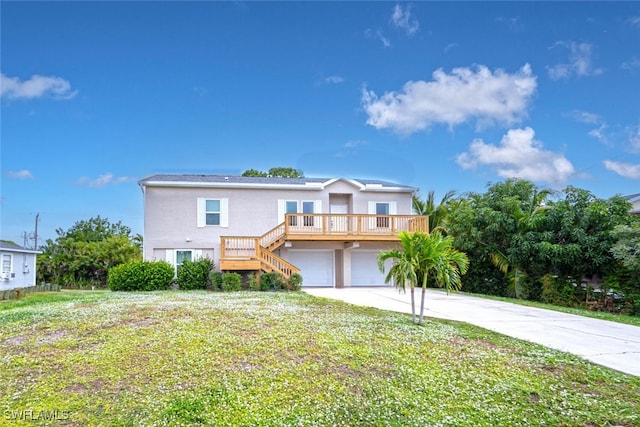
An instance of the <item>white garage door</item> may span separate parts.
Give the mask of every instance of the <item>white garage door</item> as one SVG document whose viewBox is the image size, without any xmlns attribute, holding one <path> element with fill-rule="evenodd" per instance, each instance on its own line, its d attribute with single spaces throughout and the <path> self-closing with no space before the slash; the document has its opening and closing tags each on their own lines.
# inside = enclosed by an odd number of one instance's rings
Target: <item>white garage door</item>
<svg viewBox="0 0 640 427">
<path fill-rule="evenodd" d="M 377 264 L 377 259 L 378 251 L 357 251 L 353 250 L 351 254 L 351 280 L 352 286 L 388 286 L 384 283 L 384 279 L 391 265 L 391 260 L 387 261 L 384 274 L 379 271 Z"/>
<path fill-rule="evenodd" d="M 313 286 L 334 287 L 334 257 L 333 250 L 288 250 L 287 260 L 295 266 L 301 269 L 300 273 L 303 278 L 303 286 Z"/>
</svg>

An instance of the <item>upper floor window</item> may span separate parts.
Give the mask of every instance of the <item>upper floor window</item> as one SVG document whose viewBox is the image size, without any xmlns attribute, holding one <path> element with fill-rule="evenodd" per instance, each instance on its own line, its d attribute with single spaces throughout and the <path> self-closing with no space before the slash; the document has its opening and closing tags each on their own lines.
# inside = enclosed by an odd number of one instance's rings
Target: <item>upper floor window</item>
<svg viewBox="0 0 640 427">
<path fill-rule="evenodd" d="M 390 212 L 389 207 L 389 203 L 376 203 L 376 214 L 379 215 L 389 215 Z"/>
<path fill-rule="evenodd" d="M 206 216 L 206 225 L 220 225 L 220 200 L 206 200 L 205 208 L 206 208 L 205 214 Z"/>
<path fill-rule="evenodd" d="M 285 221 L 285 214 L 291 214 L 288 218 L 288 226 L 321 226 L 321 221 L 315 220 L 314 215 L 322 213 L 322 200 L 309 200 L 305 201 L 280 199 L 278 202 L 278 222 L 281 223 Z"/>
<path fill-rule="evenodd" d="M 298 213 L 298 202 L 289 200 L 285 202 L 285 213 L 288 214 L 294 214 Z M 296 216 L 292 216 L 290 217 L 289 218 L 289 225 L 292 226 L 297 226 L 297 218 Z"/>
<path fill-rule="evenodd" d="M 377 217 L 376 222 L 377 228 L 389 228 L 389 218 L 388 216 L 390 211 L 389 207 L 389 203 L 376 203 L 376 215 L 386 215 L 381 217 Z"/>
<path fill-rule="evenodd" d="M 302 204 L 302 210 L 304 214 L 313 214 L 314 212 L 314 205 L 315 205 L 314 201 L 303 201 Z M 305 215 L 304 218 L 304 226 L 313 226 L 314 224 L 314 216 L 312 215 Z"/>
<path fill-rule="evenodd" d="M 228 227 L 228 199 L 224 198 L 217 199 L 203 198 L 197 198 L 197 227 L 213 226 Z"/>
<path fill-rule="evenodd" d="M 368 214 L 377 216 L 371 218 L 370 227 L 381 228 L 390 228 L 392 224 L 391 223 L 391 216 L 397 214 L 397 202 L 395 201 L 382 202 L 374 201 L 369 201 L 368 206 Z"/>
</svg>

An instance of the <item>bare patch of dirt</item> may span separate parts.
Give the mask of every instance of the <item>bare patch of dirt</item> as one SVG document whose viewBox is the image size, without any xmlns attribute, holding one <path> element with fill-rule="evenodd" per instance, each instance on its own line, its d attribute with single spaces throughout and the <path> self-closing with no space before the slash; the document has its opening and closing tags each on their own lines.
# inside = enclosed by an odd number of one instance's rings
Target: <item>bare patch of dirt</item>
<svg viewBox="0 0 640 427">
<path fill-rule="evenodd" d="M 536 392 L 531 392 L 530 395 L 530 401 L 533 403 L 537 403 L 540 401 L 540 397 L 538 393 Z"/>
<path fill-rule="evenodd" d="M 14 336 L 16 337 L 9 338 L 3 341 L 3 344 L 8 345 L 22 345 L 26 343 L 27 339 L 23 336 Z"/>
<path fill-rule="evenodd" d="M 62 329 L 58 330 L 57 330 L 45 335 L 38 339 L 38 344 L 49 344 L 53 343 L 57 341 L 66 335 L 66 330 Z"/>
</svg>

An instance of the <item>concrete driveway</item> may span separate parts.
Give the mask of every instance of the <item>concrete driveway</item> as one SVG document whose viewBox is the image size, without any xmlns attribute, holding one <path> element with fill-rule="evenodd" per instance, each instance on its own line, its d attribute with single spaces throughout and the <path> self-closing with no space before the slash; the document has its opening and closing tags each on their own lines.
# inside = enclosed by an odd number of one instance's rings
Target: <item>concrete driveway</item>
<svg viewBox="0 0 640 427">
<path fill-rule="evenodd" d="M 631 375 L 640 376 L 640 327 L 633 326 L 503 302 L 452 293 L 448 295 L 442 291 L 428 289 L 426 297 L 425 316 L 466 322 L 513 337 L 526 340 L 559 350 L 571 353 L 593 362 Z M 312 295 L 340 300 L 353 304 L 406 313 L 411 313 L 410 294 L 402 294 L 390 287 L 367 288 L 303 288 L 304 291 Z M 419 301 L 421 290 L 416 290 L 416 310 L 419 311 Z"/>
</svg>

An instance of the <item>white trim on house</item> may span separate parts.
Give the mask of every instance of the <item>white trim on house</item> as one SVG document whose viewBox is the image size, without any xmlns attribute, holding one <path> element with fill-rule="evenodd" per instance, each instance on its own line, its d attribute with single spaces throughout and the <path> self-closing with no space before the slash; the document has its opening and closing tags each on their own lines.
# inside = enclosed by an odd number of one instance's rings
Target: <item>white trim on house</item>
<svg viewBox="0 0 640 427">
<path fill-rule="evenodd" d="M 256 189 L 281 189 L 296 190 L 321 191 L 331 184 L 342 181 L 350 184 L 362 192 L 405 192 L 414 193 L 416 189 L 411 187 L 392 185 L 388 185 L 380 183 L 369 183 L 363 184 L 356 180 L 341 178 L 336 178 L 321 182 L 308 181 L 303 183 L 260 183 L 256 182 L 246 183 L 235 182 L 205 181 L 188 181 L 141 180 L 139 183 L 144 193 L 144 187 L 178 187 L 201 188 L 233 188 Z"/>
</svg>

